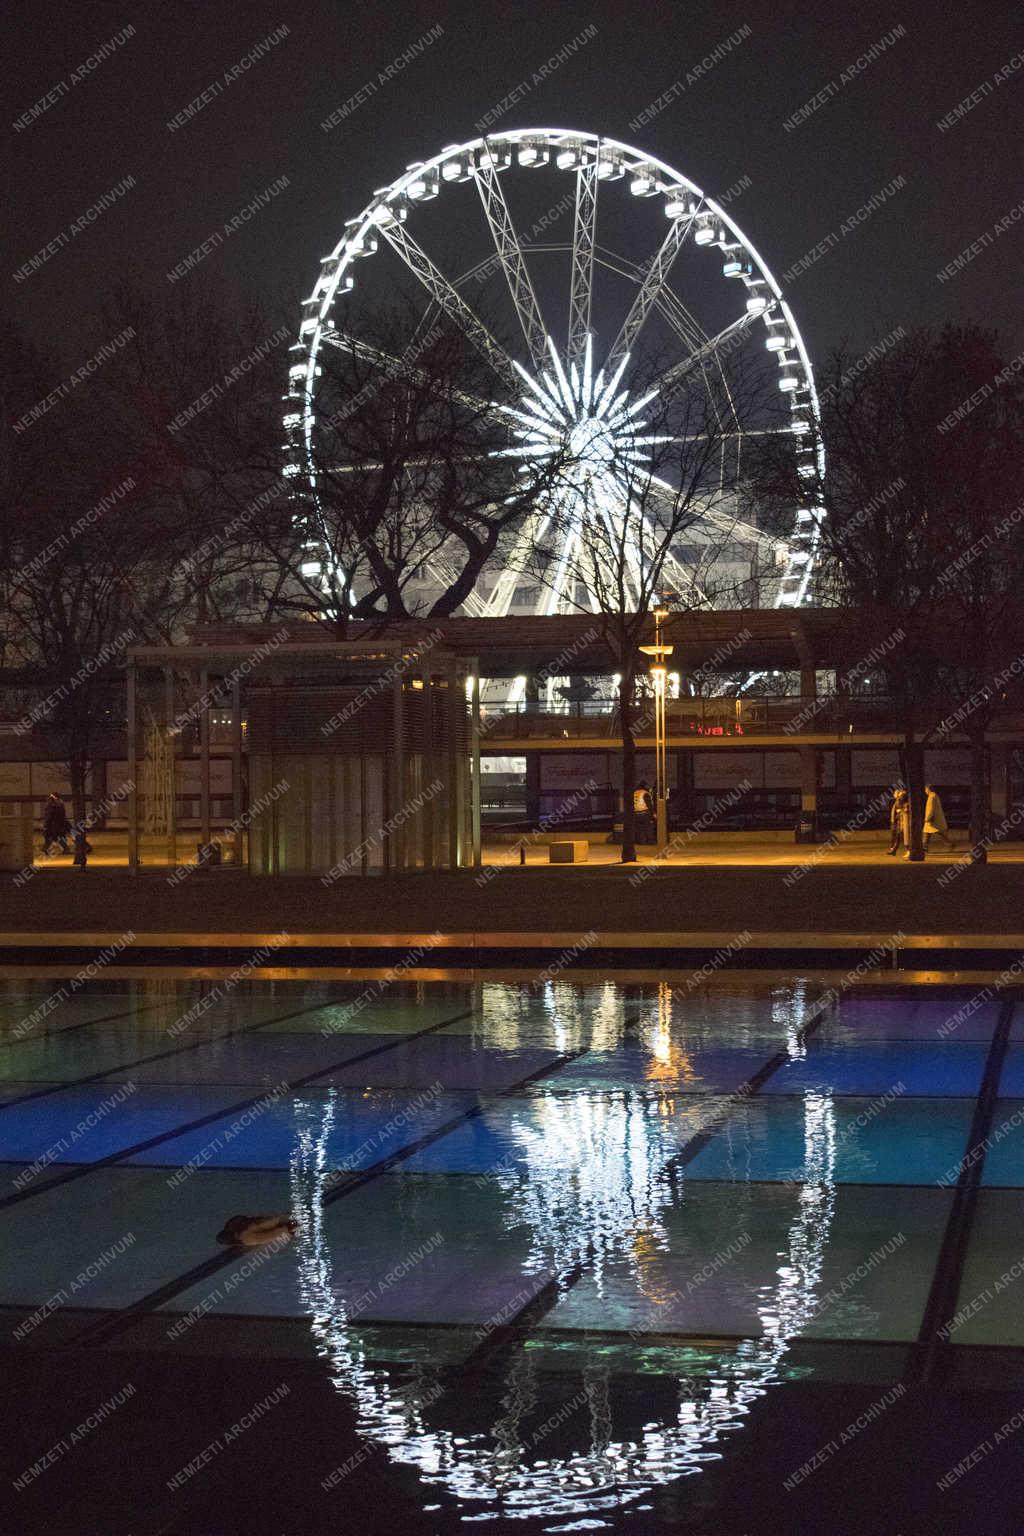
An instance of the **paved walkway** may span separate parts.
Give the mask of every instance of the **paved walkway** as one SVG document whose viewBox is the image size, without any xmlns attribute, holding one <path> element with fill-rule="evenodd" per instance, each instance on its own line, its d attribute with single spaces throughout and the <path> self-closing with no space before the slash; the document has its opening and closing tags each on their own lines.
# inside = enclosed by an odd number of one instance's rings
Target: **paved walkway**
<svg viewBox="0 0 1024 1536">
<path fill-rule="evenodd" d="M 723 843 L 719 845 L 671 844 L 662 856 L 653 847 L 642 845 L 638 848 L 638 864 L 666 867 L 789 867 L 801 865 L 820 866 L 888 866 L 906 861 L 902 853 L 890 858 L 887 839 L 876 842 L 844 841 L 814 845 L 798 845 L 791 839 L 785 842 L 759 843 Z M 553 866 L 564 869 L 621 865 L 621 848 L 618 844 L 590 843 L 585 864 L 578 866 Z M 967 839 L 961 835 L 950 850 L 934 846 L 927 854 L 927 865 L 947 867 L 963 863 L 967 850 Z M 519 846 L 484 844 L 483 862 L 488 865 L 520 865 Z M 1024 844 L 1015 844 L 989 851 L 990 863 L 1024 865 Z M 531 867 L 549 867 L 549 847 L 538 843 L 525 846 L 525 863 Z"/>
<path fill-rule="evenodd" d="M 638 864 L 665 867 L 788 867 L 796 865 L 818 865 L 886 866 L 903 862 L 903 854 L 890 858 L 887 854 L 888 839 L 879 834 L 875 841 L 862 836 L 814 845 L 797 845 L 791 837 L 784 841 L 729 841 L 686 840 L 686 833 L 675 834 L 666 852 L 660 856 L 651 845 L 641 845 L 638 851 Z M 123 833 L 93 833 L 89 865 L 97 869 L 127 868 L 127 840 Z M 484 842 L 483 863 L 487 866 L 520 865 L 519 843 Z M 621 850 L 618 844 L 589 841 L 587 863 L 577 868 L 621 866 Z M 952 850 L 933 845 L 926 858 L 929 866 L 960 864 L 967 850 L 966 834 L 955 832 Z M 168 869 L 166 838 L 143 838 L 140 859 L 145 869 Z M 529 833 L 524 836 L 525 864 L 530 867 L 549 867 L 548 842 L 531 841 Z M 992 864 L 1024 864 L 1024 843 L 1014 843 L 990 850 L 989 859 Z M 177 838 L 177 864 L 195 864 L 198 834 L 190 832 Z M 72 869 L 72 854 L 43 856 L 36 845 L 35 867 L 39 870 Z M 551 866 L 564 872 L 575 866 Z"/>
</svg>

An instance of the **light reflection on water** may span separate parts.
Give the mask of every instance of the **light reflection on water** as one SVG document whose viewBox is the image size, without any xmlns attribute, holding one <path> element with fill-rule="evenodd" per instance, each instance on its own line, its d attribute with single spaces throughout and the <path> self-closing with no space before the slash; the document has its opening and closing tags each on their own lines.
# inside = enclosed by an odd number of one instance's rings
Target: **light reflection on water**
<svg viewBox="0 0 1024 1536">
<path fill-rule="evenodd" d="M 516 1348 L 506 1369 L 501 1409 L 489 1431 L 463 1434 L 436 1425 L 445 1410 L 440 1378 L 445 1362 L 416 1372 L 372 1362 L 334 1287 L 334 1263 L 322 1204 L 332 1176 L 326 1151 L 334 1124 L 336 1097 L 308 1101 L 291 1168 L 293 1210 L 301 1225 L 297 1253 L 301 1299 L 319 1352 L 329 1365 L 334 1385 L 355 1407 L 358 1434 L 466 1506 L 463 1519 L 600 1517 L 657 1486 L 721 1458 L 723 1441 L 740 1429 L 753 1404 L 785 1376 L 784 1356 L 816 1310 L 835 1204 L 836 1118 L 831 1094 L 807 1092 L 803 1101 L 804 1168 L 775 1276 L 757 1290 L 756 1310 L 762 1334 L 720 1352 L 693 1350 L 694 1372 L 681 1367 L 674 1374 L 675 1411 L 650 1420 L 632 1438 L 616 1433 L 610 1393 L 612 1362 L 598 1345 L 586 1352 L 578 1391 L 564 1404 L 587 1448 L 546 1458 L 544 1437 L 527 1431 L 542 1402 L 536 1349 Z M 506 1226 L 526 1227 L 530 1237 L 523 1278 L 554 1274 L 562 1280 L 581 1264 L 601 1297 L 611 1266 L 622 1266 L 640 1293 L 656 1304 L 665 1301 L 671 1271 L 659 1262 L 670 1250 L 665 1214 L 686 1207 L 686 1187 L 665 1174 L 673 1146 L 664 1137 L 663 1103 L 630 1088 L 610 1094 L 583 1092 L 534 1098 L 529 1116 L 513 1117 L 511 1133 L 523 1172 L 500 1169 L 490 1175 L 503 1193 Z M 649 1052 L 648 1082 L 687 1081 L 689 1038 L 684 1046 L 664 988 L 656 999 L 626 1000 L 614 985 L 595 993 L 549 984 L 544 993 L 546 1040 L 560 1051 L 617 1049 L 630 1029 Z M 476 1039 L 500 1050 L 536 1043 L 537 1001 L 509 988 L 485 988 Z M 805 999 L 791 990 L 771 1000 L 776 1042 L 802 1054 L 796 1032 L 806 1011 Z M 706 1119 L 721 1111 L 721 1100 L 704 1099 L 699 1109 Z M 681 1357 L 688 1353 L 682 1341 L 659 1354 Z M 639 1354 L 644 1334 L 637 1329 L 628 1337 Z"/>
</svg>

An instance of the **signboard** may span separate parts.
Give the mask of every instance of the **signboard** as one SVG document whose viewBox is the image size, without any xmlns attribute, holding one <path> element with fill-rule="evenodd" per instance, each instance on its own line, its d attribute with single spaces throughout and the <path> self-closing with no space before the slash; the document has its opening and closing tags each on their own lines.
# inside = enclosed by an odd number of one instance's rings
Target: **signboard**
<svg viewBox="0 0 1024 1536">
<path fill-rule="evenodd" d="M 801 789 L 800 756 L 797 751 L 765 751 L 764 756 L 764 787 L 775 789 Z"/>
<path fill-rule="evenodd" d="M 859 788 L 877 788 L 893 785 L 901 780 L 899 753 L 894 749 L 854 749 L 851 754 L 851 786 Z"/>
<path fill-rule="evenodd" d="M 568 793 L 582 790 L 588 783 L 597 788 L 605 787 L 609 781 L 608 753 L 604 752 L 581 752 L 568 753 L 540 753 L 540 790 L 545 793 Z"/>
<path fill-rule="evenodd" d="M 645 780 L 650 787 L 654 785 L 656 777 L 656 761 L 654 752 L 645 751 L 636 753 L 636 765 L 635 780 L 637 784 Z M 620 752 L 610 752 L 608 756 L 608 778 L 615 788 L 621 792 L 622 782 L 622 765 Z M 668 785 L 670 789 L 676 782 L 677 767 L 675 754 L 670 750 L 666 757 L 666 769 Z"/>
<path fill-rule="evenodd" d="M 969 786 L 971 781 L 970 760 L 970 750 L 961 748 L 926 749 L 924 756 L 926 782 L 942 786 Z"/>
<path fill-rule="evenodd" d="M 180 759 L 175 763 L 176 779 L 176 795 L 184 797 L 200 798 L 202 791 L 201 761 L 197 759 Z M 210 795 L 221 796 L 231 795 L 232 765 L 229 758 L 210 758 Z"/>
<path fill-rule="evenodd" d="M 754 788 L 762 788 L 764 784 L 764 752 L 746 752 L 724 749 L 708 751 L 697 751 L 693 752 L 694 786 L 696 790 L 716 790 L 737 788 L 744 780 Z"/>
</svg>

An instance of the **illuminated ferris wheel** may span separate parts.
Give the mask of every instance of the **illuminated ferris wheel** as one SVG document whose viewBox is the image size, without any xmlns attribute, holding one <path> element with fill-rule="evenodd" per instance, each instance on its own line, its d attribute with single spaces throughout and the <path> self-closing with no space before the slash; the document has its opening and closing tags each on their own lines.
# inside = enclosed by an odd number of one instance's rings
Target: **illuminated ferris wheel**
<svg viewBox="0 0 1024 1536">
<path fill-rule="evenodd" d="M 795 319 L 765 262 L 721 204 L 663 161 L 614 139 L 559 129 L 522 129 L 448 146 L 428 161 L 415 163 L 347 223 L 303 309 L 298 339 L 291 349 L 286 414 L 286 468 L 316 525 L 318 466 L 330 461 L 329 433 L 338 431 L 339 413 L 317 409 L 330 348 L 358 356 L 385 379 L 415 379 L 419 350 L 443 318 L 485 361 L 493 388 L 488 406 L 507 431 L 507 444 L 493 452 L 534 470 L 547 463 L 560 466 L 521 521 L 500 568 L 468 596 L 463 611 L 475 615 L 575 612 L 600 605 L 587 571 L 586 516 L 620 528 L 638 474 L 648 493 L 635 544 L 641 546 L 648 515 L 656 520 L 659 494 L 669 503 L 676 489 L 654 471 L 656 455 L 669 438 L 649 419 L 672 390 L 715 387 L 723 482 L 726 444 L 731 450 L 730 484 L 736 484 L 745 442 L 769 432 L 789 434 L 808 503 L 785 512 L 785 526 L 765 530 L 733 500 L 709 495 L 695 512 L 696 533 L 752 555 L 768 575 L 768 603 L 783 608 L 806 601 L 817 554 L 821 509 L 812 503 L 823 472 L 814 374 Z M 415 335 L 397 356 L 361 341 L 350 319 L 362 296 L 384 292 L 403 281 L 423 305 Z M 777 364 L 778 408 L 769 419 L 748 420 L 731 390 L 726 360 L 743 348 L 765 349 Z M 697 585 L 686 547 L 672 547 L 660 575 L 665 589 L 682 592 Z M 498 283 L 511 324 L 500 340 L 481 303 L 482 280 Z M 639 382 L 631 367 L 642 337 L 658 331 L 659 371 Z M 542 586 L 529 584 L 529 555 L 542 544 L 556 552 Z M 307 572 L 326 576 L 324 547 L 312 537 Z M 703 320 L 679 289 L 703 288 Z M 440 556 L 431 563 L 439 581 L 451 577 Z M 638 546 L 625 554 L 637 571 L 644 552 Z M 440 254 L 458 230 L 458 256 Z M 485 244 L 473 247 L 471 222 Z"/>
</svg>

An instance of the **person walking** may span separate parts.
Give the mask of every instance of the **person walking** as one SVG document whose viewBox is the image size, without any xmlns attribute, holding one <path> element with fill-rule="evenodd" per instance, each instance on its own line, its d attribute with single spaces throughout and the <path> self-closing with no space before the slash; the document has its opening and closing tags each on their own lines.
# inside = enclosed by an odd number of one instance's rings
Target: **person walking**
<svg viewBox="0 0 1024 1536">
<path fill-rule="evenodd" d="M 648 842 L 654 841 L 654 810 L 652 797 L 646 781 L 641 781 L 634 791 L 633 800 L 637 841 Z"/>
<path fill-rule="evenodd" d="M 924 848 L 926 853 L 932 836 L 939 836 L 948 849 L 954 845 L 948 833 L 948 825 L 940 797 L 935 787 L 925 784 L 926 799 L 924 821 Z"/>
<path fill-rule="evenodd" d="M 59 794 L 53 792 L 49 796 L 45 806 L 42 831 L 43 837 L 43 854 L 49 854 L 52 845 L 58 842 L 62 854 L 67 854 L 67 838 L 71 829 L 64 802 Z"/>
<path fill-rule="evenodd" d="M 902 786 L 894 788 L 890 813 L 890 819 L 891 839 L 888 854 L 893 857 L 906 840 L 907 791 Z"/>
</svg>

